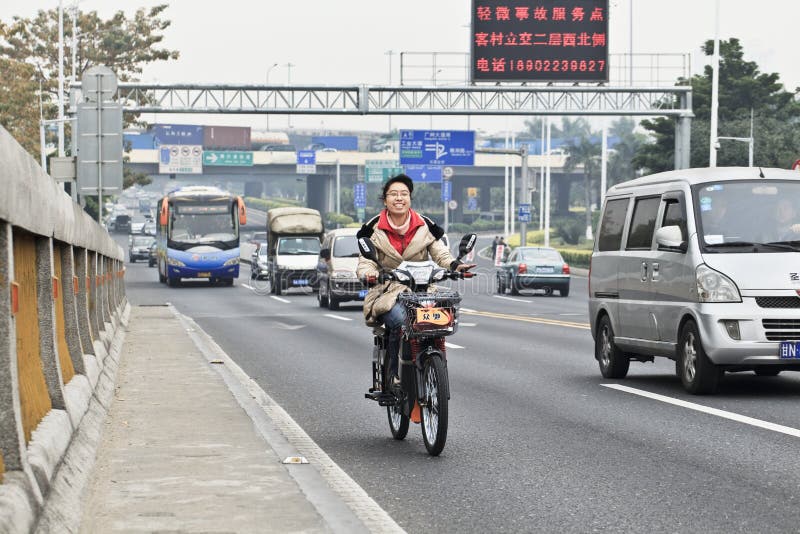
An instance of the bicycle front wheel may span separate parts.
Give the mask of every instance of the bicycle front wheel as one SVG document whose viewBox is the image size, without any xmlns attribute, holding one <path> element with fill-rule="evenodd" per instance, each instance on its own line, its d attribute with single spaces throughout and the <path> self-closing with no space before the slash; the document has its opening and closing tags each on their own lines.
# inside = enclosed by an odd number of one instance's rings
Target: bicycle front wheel
<svg viewBox="0 0 800 534">
<path fill-rule="evenodd" d="M 447 436 L 448 422 L 448 391 L 447 372 L 445 364 L 440 355 L 432 355 L 426 360 L 423 371 L 424 397 L 421 404 L 422 428 L 424 442 L 429 455 L 438 456 L 444 448 Z"/>
</svg>

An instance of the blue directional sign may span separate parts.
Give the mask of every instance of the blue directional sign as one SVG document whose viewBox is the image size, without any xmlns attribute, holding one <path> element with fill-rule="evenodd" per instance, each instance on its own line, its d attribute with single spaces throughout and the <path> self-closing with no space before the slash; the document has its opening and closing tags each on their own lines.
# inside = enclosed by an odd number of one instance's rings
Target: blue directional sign
<svg viewBox="0 0 800 534">
<path fill-rule="evenodd" d="M 413 164 L 469 166 L 474 166 L 475 135 L 473 131 L 410 130 L 400 130 L 400 163 L 404 165 Z"/>
<path fill-rule="evenodd" d="M 297 152 L 297 164 L 310 165 L 316 163 L 316 152 L 312 150 L 302 150 Z"/>
<path fill-rule="evenodd" d="M 359 182 L 354 184 L 353 195 L 354 193 L 354 208 L 366 208 L 366 187 L 365 183 Z"/>
<path fill-rule="evenodd" d="M 442 180 L 442 167 L 440 166 L 408 164 L 410 165 L 404 165 L 404 172 L 416 183 L 440 183 Z"/>
<path fill-rule="evenodd" d="M 442 181 L 441 196 L 441 200 L 444 202 L 450 202 L 452 195 L 452 182 L 448 181 Z"/>
<path fill-rule="evenodd" d="M 519 204 L 518 219 L 519 222 L 531 222 L 531 208 L 530 204 Z"/>
</svg>

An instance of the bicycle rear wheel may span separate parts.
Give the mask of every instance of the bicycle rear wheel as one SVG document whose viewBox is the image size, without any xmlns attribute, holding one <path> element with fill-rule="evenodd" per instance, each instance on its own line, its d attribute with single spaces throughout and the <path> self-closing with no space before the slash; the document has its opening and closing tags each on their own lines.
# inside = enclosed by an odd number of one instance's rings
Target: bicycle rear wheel
<svg viewBox="0 0 800 534">
<path fill-rule="evenodd" d="M 446 367 L 440 355 L 432 355 L 426 359 L 423 371 L 423 381 L 424 397 L 421 403 L 422 429 L 424 443 L 429 454 L 433 456 L 439 455 L 444 448 L 447 436 L 448 422 L 448 391 Z"/>
</svg>

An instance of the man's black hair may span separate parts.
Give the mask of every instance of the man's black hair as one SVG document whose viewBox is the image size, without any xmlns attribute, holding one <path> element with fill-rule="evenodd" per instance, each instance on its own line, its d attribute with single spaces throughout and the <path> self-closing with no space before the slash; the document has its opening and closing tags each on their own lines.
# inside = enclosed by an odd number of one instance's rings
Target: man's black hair
<svg viewBox="0 0 800 534">
<path fill-rule="evenodd" d="M 409 193 L 413 193 L 414 186 L 413 181 L 410 177 L 402 173 L 389 179 L 384 185 L 382 191 L 381 199 L 386 199 L 386 194 L 389 188 L 393 183 L 400 182 L 407 186 Z"/>
</svg>

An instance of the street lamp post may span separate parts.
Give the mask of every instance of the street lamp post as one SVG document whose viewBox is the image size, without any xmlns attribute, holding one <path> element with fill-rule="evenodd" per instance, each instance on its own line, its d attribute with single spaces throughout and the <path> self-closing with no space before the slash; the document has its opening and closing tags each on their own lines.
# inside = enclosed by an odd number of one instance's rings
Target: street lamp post
<svg viewBox="0 0 800 534">
<path fill-rule="evenodd" d="M 291 84 L 291 68 L 296 65 L 288 61 L 286 65 L 287 69 L 287 85 L 290 86 Z M 288 128 L 292 128 L 291 121 L 291 114 L 287 114 L 287 124 Z"/>
<path fill-rule="evenodd" d="M 267 69 L 265 79 L 266 85 L 269 85 L 269 77 L 271 70 L 278 66 L 278 62 L 274 63 Z M 267 113 L 266 116 L 266 128 L 268 132 L 270 130 L 269 117 L 269 113 Z"/>
</svg>

